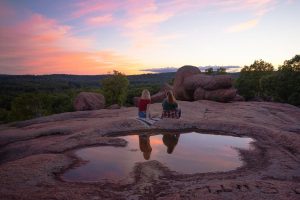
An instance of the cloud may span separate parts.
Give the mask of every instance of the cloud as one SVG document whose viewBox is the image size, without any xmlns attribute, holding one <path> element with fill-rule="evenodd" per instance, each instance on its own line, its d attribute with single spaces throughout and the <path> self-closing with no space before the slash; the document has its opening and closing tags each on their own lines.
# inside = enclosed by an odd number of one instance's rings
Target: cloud
<svg viewBox="0 0 300 200">
<path fill-rule="evenodd" d="M 144 69 L 140 70 L 140 71 L 156 73 L 162 73 L 173 72 L 177 72 L 178 68 L 174 67 L 163 67 L 161 68 L 152 68 Z M 220 68 L 224 68 L 230 71 L 237 69 L 239 69 L 242 67 L 238 66 L 199 66 L 200 71 L 205 71 L 206 69 L 213 68 L 214 72 L 215 71 Z"/>
<path fill-rule="evenodd" d="M 230 71 L 232 70 L 239 69 L 242 67 L 238 66 L 201 66 L 198 68 L 202 71 L 206 71 L 205 70 L 210 68 L 214 69 L 212 70 L 215 71 L 220 68 L 225 68 L 225 69 Z"/>
<path fill-rule="evenodd" d="M 110 24 L 113 20 L 113 19 L 112 15 L 108 14 L 107 15 L 92 17 L 87 19 L 87 23 L 91 25 L 98 26 L 106 25 Z"/>
<path fill-rule="evenodd" d="M 86 1 L 82 1 L 76 4 L 74 12 L 72 14 L 73 17 L 77 17 L 84 18 L 88 25 L 97 25 L 96 21 L 100 21 L 100 25 L 113 25 L 119 30 L 121 35 L 127 37 L 131 42 L 132 48 L 137 49 L 151 47 L 158 48 L 164 46 L 164 41 L 172 40 L 182 36 L 182 35 L 172 33 L 170 34 L 166 34 L 158 33 L 159 25 L 162 23 L 167 21 L 176 15 L 181 11 L 199 7 L 196 5 L 202 4 L 207 1 L 193 0 L 189 3 L 181 0 L 167 1 L 143 0 L 135 1 L 137 0 L 126 0 L 122 1 L 114 0 L 109 1 L 99 0 L 93 0 L 86 4 Z M 104 20 L 102 16 L 112 16 L 108 20 Z M 105 23 L 101 23 L 103 19 Z"/>
<path fill-rule="evenodd" d="M 279 2 L 276 0 L 229 0 L 225 1 L 214 1 L 214 6 L 215 6 L 221 10 L 229 12 L 249 11 L 253 14 L 257 16 L 261 16 L 259 15 L 264 14 L 267 12 L 262 12 L 268 10 L 277 4 Z"/>
<path fill-rule="evenodd" d="M 247 11 L 251 13 L 253 17 L 253 19 L 236 24 L 232 25 L 226 29 L 226 32 L 239 32 L 248 30 L 253 28 L 257 26 L 263 16 L 275 8 L 279 2 L 276 0 L 231 0 L 227 1 L 218 1 L 215 5 L 225 11 L 234 12 L 232 11 L 239 12 L 245 12 Z"/>
<path fill-rule="evenodd" d="M 243 31 L 248 30 L 254 27 L 259 23 L 259 19 L 258 18 L 256 19 L 248 20 L 248 21 L 237 24 L 232 26 L 226 29 L 228 30 L 225 31 L 230 32 L 239 32 Z"/>
<path fill-rule="evenodd" d="M 104 50 L 98 51 L 92 50 L 93 39 L 75 36 L 72 33 L 72 27 L 60 24 L 56 20 L 50 19 L 42 15 L 33 13 L 19 21 L 10 25 L 0 22 L 0 74 L 42 74 L 57 73 L 80 74 L 97 74 L 106 73 L 114 69 L 127 73 L 137 73 L 136 67 L 140 65 L 134 60 L 110 50 Z"/>
<path fill-rule="evenodd" d="M 178 38 L 172 37 L 167 33 L 163 34 L 159 32 L 159 27 L 162 23 L 166 22 L 176 16 L 197 12 L 204 8 L 210 7 L 216 10 L 216 12 L 249 12 L 254 17 L 251 20 L 232 25 L 225 30 L 228 32 L 238 32 L 250 29 L 256 26 L 259 22 L 261 17 L 274 8 L 277 4 L 278 0 L 195 0 L 188 1 L 184 0 L 167 0 L 163 1 L 147 0 L 125 0 L 121 1 L 117 0 L 91 0 L 87 2 L 85 0 L 81 0 L 75 4 L 72 16 L 85 19 L 87 25 L 113 26 L 119 31 L 121 35 L 127 37 L 130 41 L 133 49 L 154 48 L 160 48 L 166 46 L 168 40 L 174 40 Z M 182 34 L 178 37 L 182 37 Z"/>
<path fill-rule="evenodd" d="M 139 70 L 142 71 L 147 72 L 160 73 L 175 72 L 179 69 L 178 68 L 172 67 L 164 67 L 160 68 L 151 68 Z"/>
</svg>

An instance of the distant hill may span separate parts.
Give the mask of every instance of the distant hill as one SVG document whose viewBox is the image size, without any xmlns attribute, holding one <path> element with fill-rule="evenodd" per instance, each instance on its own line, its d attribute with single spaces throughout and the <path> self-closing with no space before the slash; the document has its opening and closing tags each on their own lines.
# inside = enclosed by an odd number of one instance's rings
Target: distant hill
<svg viewBox="0 0 300 200">
<path fill-rule="evenodd" d="M 0 94 L 11 92 L 23 92 L 46 91 L 54 92 L 72 88 L 76 89 L 81 88 L 99 88 L 101 85 L 101 81 L 109 75 L 75 75 L 55 74 L 52 75 L 0 75 Z M 165 83 L 170 81 L 175 75 L 174 71 L 170 73 L 151 74 L 133 75 L 129 75 L 128 78 L 130 82 L 130 85 L 161 85 Z"/>
<path fill-rule="evenodd" d="M 67 89 L 92 88 L 99 88 L 101 85 L 101 80 L 110 75 L 76 75 L 56 74 L 51 75 L 0 75 L 0 94 L 19 92 L 26 92 L 45 91 L 52 92 L 63 91 Z M 174 78 L 176 73 L 174 72 L 170 72 L 166 73 L 145 74 L 137 75 L 131 75 L 127 76 L 130 82 L 130 86 L 153 85 L 162 85 L 167 82 L 168 82 Z M 237 78 L 239 75 L 239 73 L 229 73 L 234 77 L 232 78 Z"/>
</svg>

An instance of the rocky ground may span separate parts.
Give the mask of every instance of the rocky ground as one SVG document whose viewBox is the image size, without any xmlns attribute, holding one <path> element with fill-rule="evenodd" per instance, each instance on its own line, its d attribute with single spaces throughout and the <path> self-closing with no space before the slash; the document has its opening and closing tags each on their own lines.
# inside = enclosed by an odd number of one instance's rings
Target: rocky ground
<svg viewBox="0 0 300 200">
<path fill-rule="evenodd" d="M 105 109 L 94 111 L 81 111 L 70 113 L 66 113 L 0 126 L 0 199 L 94 199 L 235 199 L 300 199 L 300 109 L 296 107 L 286 104 L 259 102 L 248 102 L 220 103 L 202 100 L 195 102 L 178 102 L 183 112 L 180 120 L 170 119 L 164 119 L 150 126 L 136 120 L 137 108 L 132 107 L 111 110 Z M 187 175 L 170 171 L 167 167 L 156 161 L 150 161 L 136 164 L 130 176 L 119 182 L 103 182 L 91 183 L 67 182 L 61 179 L 61 175 L 71 167 L 76 165 L 81 161 L 72 153 L 79 148 L 95 145 L 107 145 L 126 146 L 126 141 L 120 138 L 111 136 L 133 133 L 157 132 L 161 130 L 178 131 L 186 132 L 191 130 L 201 132 L 227 135 L 251 137 L 255 139 L 254 148 L 249 151 L 240 151 L 244 164 L 241 168 L 228 172 L 197 174 Z M 160 103 L 151 105 L 152 115 L 158 115 L 162 112 Z"/>
</svg>

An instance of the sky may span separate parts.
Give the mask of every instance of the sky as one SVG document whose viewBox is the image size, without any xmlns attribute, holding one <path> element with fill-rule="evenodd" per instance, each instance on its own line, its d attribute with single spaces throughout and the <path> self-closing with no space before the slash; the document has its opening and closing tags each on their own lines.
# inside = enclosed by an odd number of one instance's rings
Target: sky
<svg viewBox="0 0 300 200">
<path fill-rule="evenodd" d="M 106 74 L 116 70 L 128 75 L 155 72 L 173 71 L 184 65 L 205 66 L 225 66 L 234 71 L 240 70 L 236 66 L 243 66 L 252 64 L 255 60 L 262 59 L 273 64 L 276 68 L 286 60 L 291 58 L 300 53 L 300 0 L 88 0 L 0 0 L 0 74 L 83 74 L 87 75 L 98 74 Z"/>
</svg>

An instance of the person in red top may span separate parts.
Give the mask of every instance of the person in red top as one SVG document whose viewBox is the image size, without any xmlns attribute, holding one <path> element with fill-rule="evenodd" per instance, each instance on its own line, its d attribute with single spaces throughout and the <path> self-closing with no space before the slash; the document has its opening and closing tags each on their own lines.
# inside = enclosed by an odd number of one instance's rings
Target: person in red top
<svg viewBox="0 0 300 200">
<path fill-rule="evenodd" d="M 142 91 L 142 94 L 138 104 L 138 116 L 141 118 L 146 118 L 147 114 L 148 111 L 149 113 L 148 107 L 151 102 L 151 99 L 150 92 L 146 89 Z"/>
</svg>

